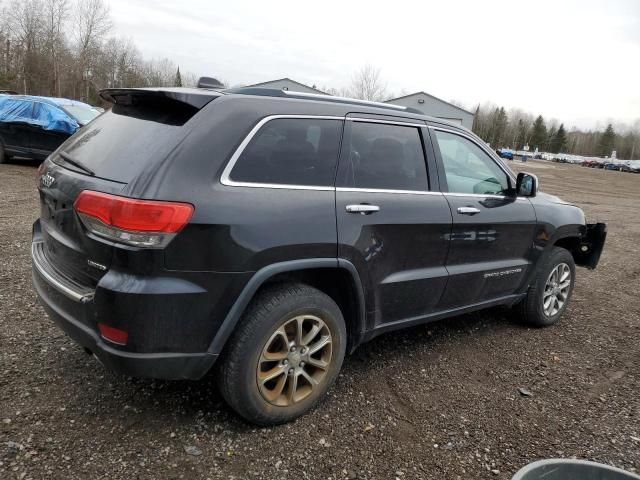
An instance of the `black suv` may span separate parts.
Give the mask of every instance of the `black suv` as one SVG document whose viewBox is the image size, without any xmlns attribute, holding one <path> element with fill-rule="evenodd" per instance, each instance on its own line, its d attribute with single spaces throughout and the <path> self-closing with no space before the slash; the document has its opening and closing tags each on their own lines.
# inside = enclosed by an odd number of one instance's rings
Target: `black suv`
<svg viewBox="0 0 640 480">
<path fill-rule="evenodd" d="M 345 353 L 381 333 L 497 305 L 515 307 L 529 325 L 542 326 L 555 323 L 567 307 L 575 281 L 575 265 L 595 268 L 607 234 L 605 224 L 586 224 L 582 209 L 537 191 L 537 178 L 527 174 L 514 175 L 486 145 L 469 131 L 402 107 L 319 95 L 251 88 L 220 91 L 177 88 L 173 89 L 109 89 L 100 94 L 114 106 L 63 144 L 40 168 L 38 184 L 42 216 L 34 223 L 32 250 L 34 284 L 47 312 L 62 329 L 110 368 L 132 376 L 177 379 L 200 379 L 216 363 L 221 390 L 227 402 L 246 419 L 264 425 L 288 421 L 306 412 L 323 397 L 338 375 Z"/>
</svg>

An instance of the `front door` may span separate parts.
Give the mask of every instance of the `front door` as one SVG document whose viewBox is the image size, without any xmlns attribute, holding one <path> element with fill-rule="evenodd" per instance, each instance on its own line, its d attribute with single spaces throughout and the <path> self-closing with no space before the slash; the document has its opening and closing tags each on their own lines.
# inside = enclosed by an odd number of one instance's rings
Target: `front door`
<svg viewBox="0 0 640 480">
<path fill-rule="evenodd" d="M 430 128 L 440 170 L 441 187 L 450 206 L 453 219 L 453 226 L 450 236 L 450 247 L 446 265 L 450 277 L 441 305 L 443 309 L 464 307 L 513 295 L 521 288 L 531 264 L 530 260 L 535 232 L 536 218 L 533 207 L 528 199 L 516 197 L 513 193 L 513 178 L 471 137 L 453 130 Z"/>
<path fill-rule="evenodd" d="M 449 242 L 447 238 L 451 228 L 451 213 L 445 197 L 437 190 L 435 163 L 428 142 L 426 125 L 394 123 L 390 120 L 355 118 L 351 115 L 347 119 L 336 185 L 336 202 L 338 237 L 338 256 L 348 260 L 355 265 L 365 286 L 365 294 L 370 328 L 422 318 L 435 310 L 445 288 L 447 277 L 445 263 Z M 428 176 L 427 158 L 433 169 L 432 177 Z"/>
</svg>

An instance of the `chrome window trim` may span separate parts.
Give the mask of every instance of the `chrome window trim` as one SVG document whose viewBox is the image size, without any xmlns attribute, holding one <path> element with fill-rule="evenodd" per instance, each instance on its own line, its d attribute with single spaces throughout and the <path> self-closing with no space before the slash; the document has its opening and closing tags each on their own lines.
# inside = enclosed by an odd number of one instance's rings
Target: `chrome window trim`
<svg viewBox="0 0 640 480">
<path fill-rule="evenodd" d="M 263 118 L 255 125 L 237 148 L 231 157 L 222 173 L 220 179 L 220 183 L 227 186 L 240 187 L 260 188 L 281 189 L 324 191 L 335 191 L 335 186 L 323 186 L 287 184 L 277 184 L 254 182 L 240 182 L 231 180 L 230 175 L 237 161 L 250 142 L 256 134 L 264 125 L 270 121 L 278 119 L 306 119 L 329 120 L 335 120 L 344 121 L 345 117 L 339 116 L 303 115 L 277 114 L 279 115 L 271 115 Z"/>
<path fill-rule="evenodd" d="M 264 188 L 271 189 L 301 190 L 318 191 L 335 191 L 335 187 L 328 186 L 324 186 L 285 184 L 256 183 L 248 182 L 238 182 L 227 180 L 226 183 L 221 180 L 224 185 L 236 187 Z"/>
<path fill-rule="evenodd" d="M 348 121 L 368 123 L 372 123 L 387 124 L 399 126 L 414 127 L 423 128 L 427 128 L 426 124 L 413 123 L 407 122 L 388 120 L 377 119 L 373 119 L 361 117 L 345 117 L 345 120 Z"/>
<path fill-rule="evenodd" d="M 428 128 L 435 130 L 441 131 L 457 135 L 469 140 L 476 145 L 489 156 L 489 158 L 511 179 L 514 183 L 514 187 L 516 179 L 513 174 L 513 173 L 505 169 L 503 165 L 495 160 L 486 146 L 478 142 L 476 139 L 462 131 L 444 128 L 436 126 L 429 126 Z M 437 143 L 437 137 L 436 140 Z"/>
<path fill-rule="evenodd" d="M 374 193 L 406 194 L 423 195 L 443 195 L 443 192 L 435 191 L 425 191 L 405 190 L 383 189 L 368 188 L 344 187 L 336 187 L 336 192 L 351 192 Z"/>
<path fill-rule="evenodd" d="M 445 196 L 462 197 L 483 198 L 508 199 L 512 199 L 516 200 L 527 201 L 526 197 L 509 196 L 505 195 L 487 194 L 460 193 L 454 192 L 443 192 L 444 197 Z"/>
</svg>

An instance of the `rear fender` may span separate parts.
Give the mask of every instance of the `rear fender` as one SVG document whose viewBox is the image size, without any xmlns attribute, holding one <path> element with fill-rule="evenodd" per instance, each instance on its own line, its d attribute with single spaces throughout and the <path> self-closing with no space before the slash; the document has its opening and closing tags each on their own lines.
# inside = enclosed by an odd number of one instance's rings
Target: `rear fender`
<svg viewBox="0 0 640 480">
<path fill-rule="evenodd" d="M 233 332 L 250 302 L 260 287 L 276 275 L 308 269 L 325 268 L 338 268 L 346 270 L 352 277 L 357 295 L 356 299 L 358 312 L 357 317 L 357 326 L 355 330 L 355 337 L 350 342 L 352 349 L 360 343 L 364 335 L 365 329 L 365 305 L 363 288 L 355 266 L 346 260 L 333 258 L 317 258 L 315 259 L 305 259 L 282 262 L 266 266 L 255 273 L 243 290 L 225 318 L 208 349 L 208 353 L 221 353 L 227 341 Z"/>
</svg>

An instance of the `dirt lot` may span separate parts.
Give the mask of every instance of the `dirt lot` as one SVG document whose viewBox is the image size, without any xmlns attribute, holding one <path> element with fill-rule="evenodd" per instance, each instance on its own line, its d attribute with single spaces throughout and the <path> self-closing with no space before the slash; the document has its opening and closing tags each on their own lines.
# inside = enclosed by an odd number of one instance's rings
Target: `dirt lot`
<svg viewBox="0 0 640 480">
<path fill-rule="evenodd" d="M 494 311 L 460 317 L 377 338 L 348 357 L 336 387 L 318 409 L 295 423 L 271 429 L 257 429 L 243 423 L 223 404 L 210 378 L 197 382 L 164 382 L 129 379 L 107 372 L 51 324 L 37 302 L 31 286 L 29 250 L 31 225 L 38 213 L 34 183 L 34 165 L 0 165 L 0 479 L 70 479 L 215 478 L 318 479 L 366 478 L 371 479 L 506 479 L 528 462 L 547 457 L 577 457 L 600 461 L 631 470 L 640 470 L 640 341 L 640 175 L 588 169 L 577 166 L 519 162 L 513 167 L 538 173 L 542 189 L 583 206 L 589 219 L 609 222 L 608 243 L 597 271 L 580 270 L 572 305 L 558 326 L 542 330 L 527 329 L 510 321 L 508 313 Z M 524 397 L 517 389 L 525 388 L 533 395 Z"/>
</svg>

